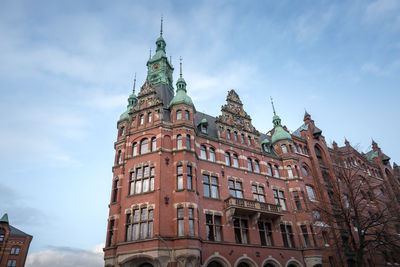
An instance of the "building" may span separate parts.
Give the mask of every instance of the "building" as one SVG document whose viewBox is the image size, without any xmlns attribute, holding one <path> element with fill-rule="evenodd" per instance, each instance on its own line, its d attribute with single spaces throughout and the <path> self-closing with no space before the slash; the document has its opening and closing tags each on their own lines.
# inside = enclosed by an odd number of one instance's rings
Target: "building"
<svg viewBox="0 0 400 267">
<path fill-rule="evenodd" d="M 24 267 L 29 248 L 32 236 L 25 233 L 9 224 L 8 215 L 4 214 L 0 220 L 0 266 L 15 267 Z"/>
<path fill-rule="evenodd" d="M 399 169 L 393 170 L 387 157 L 374 141 L 373 149 L 366 154 L 358 153 L 348 142 L 341 148 L 335 142 L 332 148 L 327 145 L 321 131 L 306 111 L 300 127 L 292 133 L 287 130 L 274 110 L 272 119 L 273 127 L 268 133 L 261 133 L 256 130 L 237 93 L 233 90 L 229 91 L 220 116 L 214 117 L 197 111 L 187 89 L 187 85 L 182 75 L 182 63 L 174 94 L 173 75 L 174 68 L 166 55 L 162 31 L 156 42 L 156 52 L 147 62 L 148 74 L 145 82 L 136 97 L 134 84 L 133 93 L 129 96 L 127 110 L 121 115 L 117 124 L 118 136 L 115 145 L 115 157 L 106 242 L 104 250 L 105 266 L 157 266 L 260 267 L 283 266 L 291 267 L 310 266 L 352 266 L 357 259 L 353 245 L 349 244 L 349 235 L 357 232 L 356 226 L 350 229 L 340 229 L 341 239 L 336 236 L 335 223 L 326 220 L 318 209 L 318 203 L 325 203 L 331 210 L 333 184 L 338 169 L 355 170 L 360 177 L 368 180 L 370 202 L 363 198 L 362 203 L 378 203 L 377 189 L 381 189 L 379 198 L 391 199 L 398 206 L 400 198 L 399 190 Z M 392 251 L 380 253 L 369 250 L 362 258 L 372 266 L 382 266 L 388 263 L 397 264 L 396 254 Z M 396 222 L 390 226 L 395 232 Z"/>
</svg>

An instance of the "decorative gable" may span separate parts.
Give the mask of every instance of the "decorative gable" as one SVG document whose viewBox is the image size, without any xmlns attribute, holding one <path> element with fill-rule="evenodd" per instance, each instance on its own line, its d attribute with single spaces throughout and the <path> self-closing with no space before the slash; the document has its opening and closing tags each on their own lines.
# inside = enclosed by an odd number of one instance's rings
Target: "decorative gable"
<svg viewBox="0 0 400 267">
<path fill-rule="evenodd" d="M 147 79 L 146 80 L 146 81 L 141 88 L 141 89 L 138 95 L 138 103 L 134 108 L 133 110 L 136 111 L 142 110 L 142 109 L 157 105 L 162 104 L 162 100 L 158 97 L 155 89 Z"/>
</svg>

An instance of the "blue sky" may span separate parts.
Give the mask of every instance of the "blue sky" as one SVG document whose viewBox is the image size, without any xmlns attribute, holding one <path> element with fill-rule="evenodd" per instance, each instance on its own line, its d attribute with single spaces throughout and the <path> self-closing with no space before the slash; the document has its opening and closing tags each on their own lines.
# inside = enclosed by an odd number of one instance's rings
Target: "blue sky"
<svg viewBox="0 0 400 267">
<path fill-rule="evenodd" d="M 133 73 L 137 73 L 137 89 L 143 84 L 146 74 L 145 64 L 159 34 L 160 16 L 164 15 L 164 37 L 167 43 L 167 53 L 178 70 L 178 57 L 183 56 L 183 73 L 188 85 L 188 93 L 192 98 L 198 111 L 219 115 L 228 90 L 234 89 L 238 92 L 258 131 L 267 132 L 272 126 L 272 110 L 268 100 L 271 95 L 284 125 L 293 131 L 302 124 L 304 108 L 310 113 L 330 144 L 334 139 L 342 146 L 345 137 L 363 153 L 369 150 L 372 137 L 387 155 L 400 164 L 400 157 L 398 136 L 400 108 L 400 2 L 395 0 L 354 1 L 253 1 L 1 1 L 0 6 L 0 146 L 0 213 L 8 212 L 11 224 L 34 236 L 27 263 L 27 267 L 62 266 L 102 266 L 100 249 L 105 240 L 114 153 L 113 144 L 116 137 L 116 123 L 119 116 L 125 109 L 133 81 Z"/>
</svg>

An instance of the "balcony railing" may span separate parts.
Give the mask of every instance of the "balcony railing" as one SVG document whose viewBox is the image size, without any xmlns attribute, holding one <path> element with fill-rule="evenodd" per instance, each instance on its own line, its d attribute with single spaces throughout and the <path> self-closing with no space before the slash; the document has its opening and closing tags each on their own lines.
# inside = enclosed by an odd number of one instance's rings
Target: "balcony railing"
<svg viewBox="0 0 400 267">
<path fill-rule="evenodd" d="M 261 213 L 259 214 L 264 216 L 272 218 L 283 215 L 280 205 L 265 203 L 252 200 L 243 199 L 231 197 L 225 200 L 225 210 L 234 209 L 234 214 L 243 215 L 251 215 L 257 213 Z"/>
</svg>

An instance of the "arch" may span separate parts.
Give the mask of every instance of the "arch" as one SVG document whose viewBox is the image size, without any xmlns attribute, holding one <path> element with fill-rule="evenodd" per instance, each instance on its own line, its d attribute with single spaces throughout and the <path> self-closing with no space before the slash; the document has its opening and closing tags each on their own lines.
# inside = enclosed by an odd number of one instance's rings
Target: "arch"
<svg viewBox="0 0 400 267">
<path fill-rule="evenodd" d="M 176 113 L 176 120 L 181 120 L 182 118 L 182 110 L 177 110 Z"/>
<path fill-rule="evenodd" d="M 120 264 L 121 267 L 156 267 L 161 266 L 159 260 L 148 255 L 142 254 L 138 254 L 140 255 L 134 255 L 123 260 Z"/>
<path fill-rule="evenodd" d="M 261 266 L 264 267 L 282 267 L 282 265 L 274 258 L 270 256 L 270 257 L 264 260 Z"/>
<path fill-rule="evenodd" d="M 298 260 L 291 258 L 293 259 L 291 259 L 286 263 L 286 267 L 303 267 L 303 266 Z"/>
<path fill-rule="evenodd" d="M 219 266 L 226 267 L 231 267 L 231 265 L 228 260 L 224 257 L 218 254 L 218 253 L 214 253 L 216 254 L 210 256 L 210 257 L 206 259 L 204 265 L 202 266 L 209 267 L 221 267 Z M 218 265 L 210 265 L 213 264 L 220 264 L 220 266 Z M 216 263 L 213 263 L 214 262 Z"/>
<path fill-rule="evenodd" d="M 148 142 L 149 144 L 148 138 L 143 138 L 140 143 L 140 154 L 144 154 L 149 152 L 149 147 Z"/>
<path fill-rule="evenodd" d="M 237 259 L 234 265 L 234 267 L 258 267 L 257 263 L 252 259 L 247 256 L 242 256 Z"/>
</svg>

